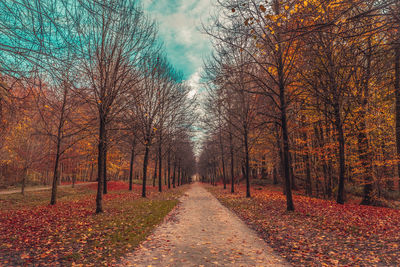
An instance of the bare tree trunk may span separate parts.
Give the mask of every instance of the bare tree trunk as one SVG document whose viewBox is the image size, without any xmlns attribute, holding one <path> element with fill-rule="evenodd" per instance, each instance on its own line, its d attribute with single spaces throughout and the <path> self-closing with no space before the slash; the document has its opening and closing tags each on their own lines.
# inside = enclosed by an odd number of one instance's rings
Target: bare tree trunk
<svg viewBox="0 0 400 267">
<path fill-rule="evenodd" d="M 50 205 L 52 205 L 56 204 L 57 191 L 58 173 L 58 169 L 61 151 L 60 152 L 62 139 L 62 134 L 64 123 L 65 106 L 67 102 L 67 90 L 64 88 L 62 105 L 61 112 L 58 125 L 57 133 L 56 154 L 53 177 L 52 188 L 51 196 Z"/>
<path fill-rule="evenodd" d="M 104 179 L 103 181 L 104 173 L 104 166 L 103 168 L 104 160 L 105 138 L 105 119 L 101 114 L 100 119 L 99 135 L 98 154 L 98 184 L 96 200 L 96 213 L 102 213 L 103 211 L 102 201 L 103 195 L 103 185 Z"/>
<path fill-rule="evenodd" d="M 25 166 L 23 170 L 22 184 L 21 187 L 21 194 L 24 195 L 25 191 L 26 184 L 27 174 L 28 167 Z"/>
<path fill-rule="evenodd" d="M 4 122 L 3 117 L 3 98 L 1 94 L 0 97 L 0 123 L 3 123 Z M 3 125 L 0 124 L 0 130 L 2 130 L 3 126 Z M 2 144 L 3 143 L 0 143 L 0 147 Z M 0 141 L 1 142 L 3 142 L 3 140 Z"/>
<path fill-rule="evenodd" d="M 289 142 L 287 124 L 287 111 L 286 100 L 285 87 L 284 66 L 284 62 L 282 58 L 282 54 L 280 40 L 280 36 L 277 32 L 277 51 L 278 55 L 277 62 L 277 68 L 279 91 L 280 110 L 281 120 L 280 118 L 282 134 L 283 150 L 283 168 L 285 180 L 285 188 L 287 207 L 287 211 L 293 211 L 294 207 L 292 197 L 290 174 L 290 159 Z M 276 15 L 280 15 L 280 1 L 276 0 L 274 2 L 274 10 Z"/>
<path fill-rule="evenodd" d="M 58 185 L 62 185 L 61 184 L 63 177 L 64 172 L 66 168 L 64 164 L 60 164 L 60 171 L 58 175 L 59 175 L 58 180 Z"/>
<path fill-rule="evenodd" d="M 173 188 L 177 187 L 176 186 L 175 184 L 176 180 L 175 182 L 176 178 L 176 164 L 177 166 L 176 158 L 174 159 L 173 174 L 172 180 Z"/>
<path fill-rule="evenodd" d="M 341 118 L 339 107 L 339 104 L 337 103 L 334 108 L 335 110 L 335 124 L 338 136 L 339 154 L 339 182 L 338 186 L 337 203 L 342 204 L 344 204 L 344 196 L 345 168 L 345 149 L 344 151 L 345 142 L 342 123 Z"/>
<path fill-rule="evenodd" d="M 180 186 L 181 184 L 181 161 L 179 158 L 178 163 L 178 171 L 177 175 L 178 173 L 177 181 L 177 185 Z"/>
<path fill-rule="evenodd" d="M 294 163 L 295 161 L 295 153 L 293 157 L 292 156 L 293 154 L 289 152 L 289 164 L 290 168 L 289 166 L 291 181 L 291 186 L 292 190 L 297 190 L 295 178 L 294 165 L 293 161 Z"/>
<path fill-rule="evenodd" d="M 162 192 L 162 133 L 160 129 L 159 138 L 158 156 L 159 162 L 159 181 L 158 186 L 159 192 Z"/>
<path fill-rule="evenodd" d="M 328 182 L 329 197 L 333 196 L 332 187 L 333 189 L 333 163 L 332 158 L 329 157 L 329 158 L 327 161 Z M 329 140 L 333 140 L 333 130 L 331 129 L 331 125 L 326 122 L 326 136 L 328 139 Z M 330 155 L 332 155 L 333 148 L 328 148 L 328 150 L 327 150 Z M 325 139 L 323 135 L 323 129 L 321 128 L 322 141 L 323 140 Z"/>
<path fill-rule="evenodd" d="M 273 171 L 273 183 L 274 185 L 278 184 L 277 173 L 276 166 L 274 166 Z"/>
<path fill-rule="evenodd" d="M 371 67 L 371 40 L 369 37 L 368 43 L 367 64 L 366 76 L 363 82 L 363 90 L 361 102 L 360 123 L 360 127 L 358 136 L 359 158 L 365 172 L 364 175 L 364 195 L 361 204 L 368 205 L 372 204 L 373 183 L 372 170 L 372 159 L 370 151 L 367 133 L 367 120 L 366 115 L 368 106 L 369 94 L 369 87 Z"/>
<path fill-rule="evenodd" d="M 55 205 L 56 203 L 57 191 L 58 173 L 58 169 L 60 156 L 60 152 L 61 140 L 58 136 L 57 141 L 56 156 L 55 161 L 54 168 L 52 185 L 51 198 L 50 205 Z M 60 135 L 60 130 L 59 133 Z"/>
<path fill-rule="evenodd" d="M 146 140 L 145 149 L 145 153 L 143 161 L 143 172 L 142 189 L 142 197 L 145 198 L 146 196 L 146 191 L 147 173 L 148 158 L 149 154 L 149 140 Z"/>
<path fill-rule="evenodd" d="M 167 165 L 166 167 L 164 162 L 164 186 L 167 186 Z"/>
<path fill-rule="evenodd" d="M 365 121 L 361 121 L 360 124 L 360 131 L 358 135 L 359 158 L 363 167 L 365 172 L 364 175 L 364 182 L 363 199 L 361 203 L 363 205 L 370 205 L 372 202 L 373 184 L 371 162 L 371 158 L 369 154 L 369 146 L 366 132 L 366 128 Z M 365 114 L 360 116 L 360 120 L 365 120 Z"/>
<path fill-rule="evenodd" d="M 168 165 L 167 167 L 168 171 L 167 169 L 168 173 L 167 175 L 168 185 L 168 189 L 172 188 L 171 187 L 171 183 L 170 178 L 171 178 L 170 174 L 171 168 L 171 163 L 170 159 L 171 161 L 170 154 L 170 147 L 168 151 L 167 162 L 168 160 L 167 165 Z"/>
<path fill-rule="evenodd" d="M 213 161 L 214 165 L 213 166 L 214 182 L 214 186 L 217 186 L 218 177 L 219 177 L 218 173 L 218 169 L 217 164 L 218 163 L 216 158 L 214 155 L 214 159 Z"/>
<path fill-rule="evenodd" d="M 130 161 L 130 165 L 129 182 L 129 191 L 132 191 L 133 189 L 133 169 L 135 154 L 135 139 L 132 143 L 131 154 Z"/>
<path fill-rule="evenodd" d="M 285 97 L 285 93 L 284 88 L 282 83 L 280 90 L 281 117 L 282 138 L 283 144 L 283 168 L 285 180 L 285 190 L 287 206 L 287 210 L 289 211 L 293 211 L 294 207 L 292 198 L 291 183 L 290 178 L 289 153 L 289 141 L 287 127 L 286 108 Z"/>
<path fill-rule="evenodd" d="M 231 174 L 231 193 L 234 193 L 234 155 L 233 144 L 233 140 L 231 130 L 229 133 L 230 151 Z"/>
<path fill-rule="evenodd" d="M 267 171 L 265 167 L 266 163 L 266 161 L 265 163 L 266 157 L 264 153 L 262 156 L 262 158 L 261 165 L 262 163 L 261 170 L 261 179 L 266 179 L 267 177 Z"/>
<path fill-rule="evenodd" d="M 328 167 L 325 159 L 323 155 L 319 156 L 318 159 L 322 161 L 322 168 L 324 176 L 324 188 L 323 190 L 325 194 L 326 192 L 326 194 L 329 199 L 332 195 L 331 184 L 331 180 L 328 173 Z M 323 151 L 324 145 L 324 141 L 323 132 L 321 124 L 319 124 L 319 127 L 320 131 L 315 125 L 314 128 L 314 134 L 315 134 L 318 145 L 321 151 Z M 318 186 L 318 183 L 315 184 Z M 318 196 L 318 192 L 317 190 L 317 194 Z"/>
<path fill-rule="evenodd" d="M 249 158 L 249 152 L 248 141 L 248 137 L 247 126 L 245 126 L 244 129 L 244 140 L 245 158 L 245 169 L 246 187 L 246 196 L 247 198 L 251 197 L 250 190 L 250 177 L 249 171 L 250 173 Z"/>
<path fill-rule="evenodd" d="M 310 163 L 309 154 L 308 141 L 307 134 L 305 131 L 303 134 L 303 139 L 305 143 L 305 145 L 304 150 L 305 148 L 304 160 L 306 167 L 306 194 L 310 196 L 312 195 L 312 187 L 311 176 Z"/>
<path fill-rule="evenodd" d="M 274 129 L 276 129 L 276 141 L 278 149 L 279 157 L 279 172 L 278 172 L 283 181 L 282 182 L 283 188 L 282 186 L 283 194 L 287 195 L 286 194 L 286 185 L 284 177 L 284 159 L 283 150 L 281 142 L 281 137 L 279 133 L 279 129 L 278 126 Z"/>
<path fill-rule="evenodd" d="M 90 181 L 93 181 L 94 165 L 93 161 L 91 164 L 90 176 L 89 180 L 90 178 Z"/>
<path fill-rule="evenodd" d="M 103 194 L 107 194 L 107 152 L 108 148 L 107 139 L 107 131 L 105 128 L 105 134 L 104 132 L 105 137 L 104 150 L 104 154 L 103 161 L 104 159 L 103 168 L 104 168 L 103 175 L 104 184 L 103 185 Z"/>
<path fill-rule="evenodd" d="M 219 136 L 221 155 L 222 166 L 223 184 L 223 188 L 226 189 L 226 177 L 225 164 L 224 149 L 222 139 L 222 133 L 220 128 Z"/>
<path fill-rule="evenodd" d="M 396 43 L 398 44 L 395 44 L 395 82 L 394 86 L 395 92 L 395 103 L 396 101 L 395 109 L 396 115 L 395 113 L 396 119 L 396 139 L 397 155 L 400 160 L 400 43 Z M 399 182 L 398 189 L 400 192 L 400 162 L 399 160 L 398 167 L 398 176 Z"/>
<path fill-rule="evenodd" d="M 153 181 L 153 187 L 155 187 L 156 183 L 155 185 L 156 181 L 157 174 L 158 160 L 158 153 L 156 153 L 154 164 L 154 168 Z"/>
<path fill-rule="evenodd" d="M 76 181 L 77 177 L 75 171 L 72 175 L 72 188 L 76 187 L 75 186 Z"/>
</svg>

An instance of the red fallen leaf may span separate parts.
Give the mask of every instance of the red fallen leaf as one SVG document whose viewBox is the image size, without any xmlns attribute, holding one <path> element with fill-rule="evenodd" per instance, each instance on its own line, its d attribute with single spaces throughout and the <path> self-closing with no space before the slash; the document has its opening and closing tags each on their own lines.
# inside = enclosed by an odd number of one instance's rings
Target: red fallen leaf
<svg viewBox="0 0 400 267">
<path fill-rule="evenodd" d="M 400 239 L 400 210 L 385 208 L 358 205 L 353 203 L 342 205 L 337 204 L 333 201 L 313 198 L 297 195 L 293 195 L 296 211 L 292 213 L 285 212 L 286 200 L 280 188 L 261 188 L 252 192 L 253 197 L 249 199 L 244 198 L 245 192 L 245 187 L 240 185 L 234 194 L 225 191 L 220 188 L 208 187 L 222 202 L 234 211 L 251 226 L 261 234 L 270 245 L 295 265 L 330 265 L 334 264 L 343 265 L 372 265 L 395 266 L 400 265 L 399 248 L 394 246 Z"/>
<path fill-rule="evenodd" d="M 0 245 L 2 256 L 7 254 L 7 258 L 0 256 L 0 267 L 5 261 L 12 262 L 7 265 L 19 265 L 15 261 L 22 260 L 36 264 L 38 260 L 49 263 L 59 261 L 61 257 L 65 261 L 70 262 L 82 252 L 89 241 L 94 242 L 99 246 L 98 251 L 109 250 L 102 247 L 104 243 L 103 234 L 109 234 L 115 231 L 116 225 L 110 226 L 110 228 L 100 232 L 98 228 L 101 224 L 101 217 L 94 215 L 95 199 L 95 192 L 91 195 L 86 195 L 81 198 L 67 201 L 59 201 L 55 206 L 45 205 L 40 205 L 33 208 L 29 207 L 17 208 L 0 211 Z M 134 191 L 109 194 L 104 196 L 105 204 L 112 200 L 116 203 L 135 200 L 141 198 L 140 188 L 136 187 Z M 128 188 L 127 183 L 119 182 L 113 184 L 110 182 L 112 190 L 120 188 Z M 158 194 L 158 189 L 155 187 L 148 187 L 149 198 Z M 118 210 L 107 210 L 108 213 L 117 215 L 125 211 L 116 209 Z M 82 242 L 77 241 L 83 237 L 82 233 L 86 233 L 87 238 Z M 92 236 L 95 227 L 96 229 L 97 236 Z M 47 251 L 53 251 L 45 257 Z M 75 256 L 74 251 L 80 252 Z M 17 253 L 21 257 L 14 257 Z M 93 228 L 93 232 L 88 230 Z"/>
<path fill-rule="evenodd" d="M 27 254 L 23 253 L 24 254 L 21 254 L 20 258 L 23 259 L 28 259 L 31 257 Z"/>
</svg>

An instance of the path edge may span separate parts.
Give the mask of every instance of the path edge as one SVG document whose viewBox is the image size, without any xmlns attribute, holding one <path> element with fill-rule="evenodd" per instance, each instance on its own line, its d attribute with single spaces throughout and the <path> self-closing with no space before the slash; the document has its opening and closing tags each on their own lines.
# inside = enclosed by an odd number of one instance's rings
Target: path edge
<svg viewBox="0 0 400 267">
<path fill-rule="evenodd" d="M 269 253 L 270 253 L 281 262 L 282 265 L 279 266 L 289 266 L 287 267 L 293 266 L 289 261 L 281 256 L 268 242 L 261 233 L 258 232 L 254 227 L 254 226 L 248 223 L 243 219 L 240 217 L 238 213 L 226 206 L 205 186 L 203 186 L 208 184 L 201 184 L 203 188 L 215 198 L 227 212 L 231 213 L 233 217 L 235 217 L 260 239 L 260 243 L 261 242 L 265 243 L 267 247 L 264 249 Z"/>
</svg>

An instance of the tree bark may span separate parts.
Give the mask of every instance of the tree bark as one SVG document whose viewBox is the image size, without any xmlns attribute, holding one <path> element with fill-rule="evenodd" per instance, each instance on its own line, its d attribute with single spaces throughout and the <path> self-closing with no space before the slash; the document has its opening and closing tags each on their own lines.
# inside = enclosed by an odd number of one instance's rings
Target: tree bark
<svg viewBox="0 0 400 267">
<path fill-rule="evenodd" d="M 28 167 L 25 166 L 23 170 L 22 184 L 21 187 L 21 194 L 24 195 L 25 191 L 26 184 L 27 172 Z"/>
<path fill-rule="evenodd" d="M 279 133 L 279 129 L 278 126 L 274 129 L 276 129 L 276 141 L 278 149 L 279 157 L 279 175 L 282 179 L 282 182 L 283 194 L 286 195 L 286 187 L 284 171 L 284 157 L 282 143 L 281 145 L 282 141 L 281 140 L 282 138 Z"/>
<path fill-rule="evenodd" d="M 181 161 L 179 158 L 178 163 L 178 171 L 177 175 L 178 173 L 177 181 L 177 185 L 180 186 L 181 184 L 180 185 L 181 181 Z"/>
<path fill-rule="evenodd" d="M 364 175 L 364 180 L 363 199 L 361 203 L 363 205 L 368 205 L 372 204 L 373 182 L 372 176 L 371 159 L 369 150 L 369 146 L 366 131 L 365 122 L 363 121 L 360 124 L 360 131 L 358 135 L 359 158 L 363 167 L 365 172 Z M 365 116 L 364 119 L 362 114 L 359 119 L 365 120 Z"/>
<path fill-rule="evenodd" d="M 56 204 L 57 191 L 58 173 L 58 169 L 60 157 L 61 151 L 60 153 L 62 138 L 62 134 L 64 123 L 65 106 L 67 102 L 67 90 L 64 88 L 62 107 L 57 132 L 57 133 L 56 154 L 53 177 L 52 186 L 50 205 L 52 205 Z"/>
<path fill-rule="evenodd" d="M 396 43 L 398 44 L 395 44 L 395 71 L 394 69 L 395 75 L 395 81 L 394 85 L 395 93 L 395 99 L 396 105 L 395 103 L 396 130 L 396 138 L 397 156 L 399 161 L 397 165 L 398 169 L 398 178 L 399 182 L 398 189 L 400 192 L 400 138 L 400 43 Z"/>
<path fill-rule="evenodd" d="M 3 98 L 1 94 L 0 97 L 0 130 L 2 130 L 4 121 L 3 118 Z M 1 142 L 0 145 L 2 145 L 3 140 L 0 141 Z M 0 87 L 2 86 L 0 83 Z"/>
<path fill-rule="evenodd" d="M 108 190 L 107 192 L 107 152 L 108 148 L 107 141 L 107 131 L 105 127 L 104 137 L 105 136 L 104 148 L 104 152 L 103 161 L 104 159 L 103 168 L 104 168 L 103 175 L 104 184 L 103 185 L 103 194 L 107 194 Z"/>
<path fill-rule="evenodd" d="M 158 154 L 159 166 L 159 179 L 158 188 L 159 192 L 162 192 L 162 133 L 160 129 L 159 138 Z"/>
<path fill-rule="evenodd" d="M 324 155 L 319 155 L 318 159 L 322 161 L 322 168 L 324 176 L 324 189 L 323 187 L 324 195 L 325 193 L 329 199 L 332 195 L 332 189 L 330 176 L 328 172 L 328 166 L 326 161 Z M 314 133 L 316 137 L 317 142 L 321 152 L 320 152 L 321 154 L 324 148 L 324 139 L 322 127 L 320 123 L 319 124 L 319 131 L 317 127 L 318 126 L 314 126 Z M 317 194 L 318 196 L 318 192 L 317 190 Z M 315 184 L 318 185 L 318 183 Z"/>
<path fill-rule="evenodd" d="M 292 153 L 289 152 L 289 166 L 291 181 L 291 186 L 292 190 L 297 190 L 295 178 L 295 175 L 293 165 L 294 165 L 293 162 L 297 162 L 295 160 L 295 153 L 293 157 L 292 158 Z"/>
<path fill-rule="evenodd" d="M 246 197 L 249 198 L 251 197 L 250 190 L 250 177 L 249 171 L 250 173 L 249 154 L 248 139 L 248 135 L 247 126 L 245 126 L 244 129 L 244 140 L 245 158 L 245 169 L 246 187 Z"/>
<path fill-rule="evenodd" d="M 132 191 L 133 189 L 133 169 L 135 154 L 135 139 L 132 143 L 131 154 L 130 161 L 130 165 L 129 182 L 129 191 Z"/>
<path fill-rule="evenodd" d="M 280 88 L 281 122 L 282 135 L 283 149 L 283 164 L 285 183 L 285 189 L 287 209 L 289 211 L 294 211 L 294 206 L 292 197 L 291 184 L 290 176 L 289 155 L 289 142 L 287 126 L 286 109 L 285 90 L 282 82 Z"/>
<path fill-rule="evenodd" d="M 369 86 L 371 70 L 371 40 L 369 37 L 368 43 L 367 64 L 366 74 L 363 83 L 363 87 L 361 88 L 363 91 L 361 95 L 361 108 L 359 120 L 360 122 L 360 128 L 358 136 L 359 158 L 363 167 L 364 171 L 364 188 L 363 193 L 364 195 L 361 204 L 366 205 L 372 204 L 373 185 L 372 168 L 372 156 L 370 150 L 368 139 L 367 130 L 367 112 L 369 97 Z"/>
<path fill-rule="evenodd" d="M 104 166 L 103 168 L 104 161 L 103 156 L 104 158 L 105 138 L 105 118 L 102 116 L 100 116 L 99 138 L 98 151 L 98 184 L 96 200 L 96 213 L 102 213 L 103 211 L 102 201 L 103 195 L 103 188 Z"/>
<path fill-rule="evenodd" d="M 277 173 L 276 166 L 274 166 L 273 171 L 273 183 L 274 185 L 278 184 Z"/>
<path fill-rule="evenodd" d="M 283 149 L 283 167 L 285 182 L 285 190 L 287 206 L 287 211 L 294 211 L 294 207 L 292 197 L 291 185 L 290 168 L 290 159 L 289 142 L 287 124 L 287 113 L 285 87 L 284 64 L 281 45 L 280 40 L 280 35 L 278 31 L 277 35 L 277 66 L 278 84 L 279 90 L 280 112 L 280 119 L 282 135 Z M 276 15 L 280 15 L 280 3 L 278 0 L 274 0 L 274 10 Z"/>
<path fill-rule="evenodd" d="M 168 189 L 172 188 L 171 187 L 171 183 L 170 178 L 171 178 L 170 174 L 171 168 L 171 164 L 170 159 L 171 161 L 170 154 L 170 147 L 168 151 L 167 162 L 168 160 L 167 165 L 168 165 L 167 168 L 167 173 L 168 171 L 167 175 L 168 185 Z"/>
<path fill-rule="evenodd" d="M 304 150 L 305 148 L 304 160 L 306 167 L 306 194 L 310 196 L 312 195 L 312 185 L 311 176 L 310 163 L 309 154 L 308 141 L 307 134 L 305 131 L 303 134 L 303 139 L 305 143 L 305 145 Z"/>
<path fill-rule="evenodd" d="M 223 177 L 223 188 L 226 189 L 226 177 L 225 164 L 224 149 L 222 139 L 222 133 L 220 129 L 220 131 L 219 136 L 221 154 L 222 167 Z"/>
<path fill-rule="evenodd" d="M 57 137 L 56 159 L 55 157 L 54 171 L 53 176 L 52 187 L 51 196 L 50 205 L 54 205 L 56 204 L 57 190 L 58 174 L 58 170 L 60 155 L 60 153 L 61 139 Z"/>
<path fill-rule="evenodd" d="M 234 156 L 233 141 L 232 134 L 230 130 L 229 134 L 230 150 L 230 156 L 231 178 L 231 193 L 234 193 Z"/>
<path fill-rule="evenodd" d="M 338 186 L 337 203 L 342 204 L 344 204 L 344 196 L 345 168 L 345 141 L 342 122 L 340 112 L 339 105 L 337 102 L 334 107 L 335 123 L 336 128 L 338 136 L 339 154 L 338 153 L 339 159 L 339 181 Z"/>
<path fill-rule="evenodd" d="M 177 187 L 176 186 L 175 181 L 176 183 L 176 164 L 177 166 L 176 158 L 174 158 L 173 174 L 172 180 L 173 188 Z"/>
<path fill-rule="evenodd" d="M 149 149 L 150 143 L 149 145 L 149 140 L 146 140 L 145 147 L 145 151 L 143 163 L 143 172 L 142 189 L 142 197 L 145 198 L 146 196 L 146 191 L 147 173 L 147 167 L 148 163 Z"/>
<path fill-rule="evenodd" d="M 167 186 L 167 167 L 168 166 L 164 166 L 164 186 Z M 163 164 L 165 165 L 165 163 Z"/>
<path fill-rule="evenodd" d="M 266 161 L 265 163 L 266 158 L 265 154 L 262 155 L 262 159 L 261 164 L 262 164 L 261 169 L 261 179 L 267 179 L 267 171 L 265 167 L 266 165 Z"/>
<path fill-rule="evenodd" d="M 158 162 L 158 153 L 156 153 L 154 164 L 154 168 L 153 181 L 153 187 L 155 187 L 156 183 L 157 174 Z"/>
<path fill-rule="evenodd" d="M 90 178 L 90 181 L 93 181 L 94 165 L 93 161 L 91 164 L 90 176 L 89 180 Z"/>
</svg>

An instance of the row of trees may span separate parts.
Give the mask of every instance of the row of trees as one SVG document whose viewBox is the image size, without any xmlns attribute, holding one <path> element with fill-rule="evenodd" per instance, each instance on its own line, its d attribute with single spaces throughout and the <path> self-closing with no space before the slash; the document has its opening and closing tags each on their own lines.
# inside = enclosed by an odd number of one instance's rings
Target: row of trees
<svg viewBox="0 0 400 267">
<path fill-rule="evenodd" d="M 288 210 L 294 210 L 291 190 L 302 186 L 309 195 L 323 196 L 329 198 L 335 195 L 337 202 L 343 204 L 345 200 L 345 184 L 358 190 L 362 187 L 362 204 L 371 204 L 380 197 L 389 196 L 397 184 L 400 192 L 399 174 L 400 132 L 400 16 L 400 6 L 398 1 L 362 0 L 220 0 L 217 4 L 218 12 L 211 27 L 204 27 L 204 31 L 213 38 L 215 53 L 205 65 L 205 78 L 209 80 L 207 108 L 213 112 L 205 117 L 209 138 L 204 144 L 200 162 L 204 176 L 211 175 L 216 179 L 222 178 L 225 183 L 230 176 L 233 193 L 235 176 L 243 175 L 247 185 L 247 197 L 250 197 L 250 177 L 266 177 L 271 175 L 275 184 L 282 177 Z"/>
<path fill-rule="evenodd" d="M 195 170 L 195 163 L 190 133 L 194 100 L 188 97 L 189 89 L 180 76 L 167 61 L 157 37 L 157 28 L 154 22 L 146 16 L 138 2 L 134 0 L 104 0 L 100 1 L 62 0 L 43 0 L 39 1 L 18 0 L 14 1 L 0 1 L 0 19 L 2 36 L 0 40 L 0 117 L 2 138 L 0 143 L 1 179 L 9 182 L 9 173 L 18 172 L 22 179 L 23 189 L 28 172 L 42 178 L 51 175 L 52 191 L 51 204 L 56 204 L 57 188 L 62 171 L 73 179 L 91 179 L 96 171 L 98 184 L 96 203 L 96 212 L 103 212 L 102 197 L 107 191 L 107 181 L 111 172 L 116 178 L 129 176 L 129 187 L 132 191 L 135 161 L 142 164 L 142 196 L 146 198 L 146 184 L 151 153 L 157 160 L 153 167 L 158 170 L 158 187 L 161 192 L 163 175 L 168 186 L 186 182 Z"/>
</svg>

